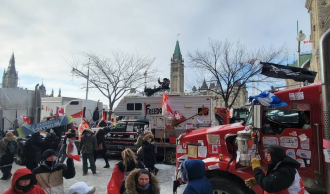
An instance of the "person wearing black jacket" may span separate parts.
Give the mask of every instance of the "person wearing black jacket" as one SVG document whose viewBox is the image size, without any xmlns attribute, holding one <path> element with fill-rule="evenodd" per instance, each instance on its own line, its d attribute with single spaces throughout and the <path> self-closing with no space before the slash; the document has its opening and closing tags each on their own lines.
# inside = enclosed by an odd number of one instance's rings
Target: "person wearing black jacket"
<svg viewBox="0 0 330 194">
<path fill-rule="evenodd" d="M 54 150 L 49 149 L 45 151 L 42 155 L 42 159 L 40 162 L 40 166 L 34 169 L 33 172 L 34 175 L 38 186 L 39 186 L 44 189 L 44 190 L 47 194 L 58 193 L 64 193 L 63 177 L 67 179 L 69 179 L 75 177 L 75 169 L 73 159 L 69 158 L 66 160 L 67 165 L 60 163 L 58 159 Z"/>
<path fill-rule="evenodd" d="M 39 132 L 32 134 L 30 138 L 25 142 L 23 149 L 23 156 L 26 167 L 30 170 L 33 171 L 33 169 L 37 167 L 42 155 L 42 148 L 45 147 L 44 144 L 44 142 Z"/>
<path fill-rule="evenodd" d="M 98 107 L 96 107 L 93 113 L 93 118 L 92 118 L 94 122 L 94 123 L 93 127 L 96 127 L 98 123 L 99 119 L 99 112 Z"/>
<path fill-rule="evenodd" d="M 275 145 L 270 145 L 267 151 L 267 160 L 269 163 L 266 175 L 262 170 L 259 159 L 255 158 L 251 159 L 252 167 L 254 174 L 254 178 L 252 178 L 245 180 L 245 184 L 250 188 L 257 184 L 265 191 L 265 194 L 270 193 L 304 193 L 304 194 L 308 193 L 305 189 L 302 181 L 297 170 L 300 166 L 300 163 L 290 157 L 286 155 L 285 149 L 281 146 Z"/>
<path fill-rule="evenodd" d="M 102 168 L 110 168 L 110 166 L 108 160 L 106 156 L 107 151 L 106 147 L 105 142 L 106 129 L 102 128 L 101 128 L 96 132 L 96 136 L 95 134 L 97 140 L 98 150 L 95 151 L 94 156 L 95 162 L 97 158 L 98 153 L 99 154 L 101 154 L 104 160 L 106 165 Z"/>
<path fill-rule="evenodd" d="M 143 162 L 146 167 L 147 168 L 148 168 L 150 172 L 154 173 L 156 175 L 158 171 L 158 169 L 154 166 L 156 162 L 155 148 L 154 143 L 154 135 L 151 133 L 147 134 L 143 137 L 142 147 L 143 153 Z"/>
</svg>

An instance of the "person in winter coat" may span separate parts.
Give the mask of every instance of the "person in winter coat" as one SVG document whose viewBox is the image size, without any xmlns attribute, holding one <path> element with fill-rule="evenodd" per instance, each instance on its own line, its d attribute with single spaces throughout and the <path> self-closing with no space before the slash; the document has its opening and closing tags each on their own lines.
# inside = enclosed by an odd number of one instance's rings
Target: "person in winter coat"
<svg viewBox="0 0 330 194">
<path fill-rule="evenodd" d="M 96 187 L 94 186 L 89 187 L 85 182 L 78 182 L 74 184 L 70 187 L 70 188 L 68 193 L 71 194 L 94 194 L 96 190 Z"/>
<path fill-rule="evenodd" d="M 42 158 L 42 148 L 44 147 L 44 143 L 42 138 L 39 132 L 32 134 L 30 138 L 28 139 L 24 145 L 23 150 L 23 156 L 26 167 L 31 170 L 31 171 L 38 166 L 38 164 Z"/>
<path fill-rule="evenodd" d="M 146 167 L 147 168 L 153 173 L 156 175 L 158 171 L 158 169 L 154 166 L 156 162 L 155 153 L 154 139 L 154 135 L 151 133 L 147 134 L 143 137 L 142 147 L 143 155 L 143 162 Z"/>
<path fill-rule="evenodd" d="M 93 118 L 92 116 L 93 122 L 94 122 L 93 127 L 96 127 L 99 121 L 99 112 L 98 107 L 96 107 L 93 113 Z"/>
<path fill-rule="evenodd" d="M 187 186 L 185 189 L 183 194 L 211 194 L 213 193 L 212 186 L 208 179 L 205 177 L 206 171 L 205 163 L 201 160 L 197 159 L 192 159 L 194 160 L 186 160 L 181 164 L 181 168 L 182 178 L 183 182 L 188 182 Z"/>
<path fill-rule="evenodd" d="M 42 159 L 39 166 L 33 170 L 33 173 L 35 177 L 37 185 L 44 189 L 44 190 L 47 194 L 64 193 L 63 178 L 63 177 L 67 179 L 73 178 L 75 175 L 75 169 L 73 160 L 69 157 L 66 162 L 67 165 L 60 163 L 58 159 L 54 150 L 49 149 L 45 151 L 42 155 Z"/>
<path fill-rule="evenodd" d="M 145 135 L 142 129 L 139 129 L 137 133 L 138 133 L 138 135 L 136 143 L 134 143 L 134 145 L 141 149 L 138 149 L 137 154 L 137 160 L 139 161 L 143 161 L 143 152 L 142 148 L 141 148 L 143 140 L 143 138 Z"/>
<path fill-rule="evenodd" d="M 88 128 L 87 128 L 83 130 L 81 139 L 78 150 L 78 152 L 79 156 L 81 152 L 82 156 L 83 162 L 83 176 L 87 175 L 88 167 L 87 159 L 89 160 L 90 166 L 93 173 L 94 174 L 96 174 L 96 168 L 95 164 L 94 153 L 97 149 L 98 148 L 97 144 L 97 140 L 92 130 Z"/>
<path fill-rule="evenodd" d="M 258 184 L 264 191 L 265 194 L 271 193 L 276 194 L 295 193 L 304 194 L 308 193 L 305 189 L 302 181 L 297 170 L 300 166 L 300 163 L 290 157 L 286 155 L 285 149 L 281 146 L 276 145 L 272 145 L 268 147 L 267 154 L 267 160 L 270 164 L 268 165 L 268 169 L 266 175 L 264 173 L 261 169 L 260 160 L 256 158 L 251 159 L 252 167 L 254 174 L 254 178 L 252 178 L 245 180 L 245 184 L 250 188 Z"/>
<path fill-rule="evenodd" d="M 0 140 L 0 164 L 1 172 L 3 173 L 3 177 L 2 175 L 1 180 L 8 180 L 10 179 L 12 175 L 11 173 L 12 165 L 14 161 L 14 155 L 16 152 L 17 148 L 17 144 L 16 137 L 11 132 L 7 132 L 3 140 Z"/>
<path fill-rule="evenodd" d="M 105 166 L 102 168 L 110 168 L 110 166 L 108 160 L 106 156 L 107 151 L 105 143 L 105 139 L 106 131 L 104 128 L 99 128 L 95 135 L 97 140 L 97 151 L 95 151 L 94 158 L 96 162 L 97 156 L 99 154 L 101 154 L 105 162 Z"/>
<path fill-rule="evenodd" d="M 159 183 L 156 177 L 156 176 L 151 173 L 146 169 L 136 169 L 131 172 L 127 177 L 125 182 L 125 186 L 126 192 L 125 190 L 124 194 L 160 194 L 160 190 Z"/>
<path fill-rule="evenodd" d="M 60 163 L 63 163 L 68 156 L 66 152 L 67 146 L 67 139 L 74 140 L 75 140 L 75 136 L 76 134 L 75 130 L 69 129 L 65 134 L 65 135 L 61 149 L 61 151 L 60 149 L 62 156 L 61 154 L 61 158 Z"/>
<path fill-rule="evenodd" d="M 32 173 L 29 169 L 25 168 L 21 168 L 17 170 L 16 170 L 14 174 L 12 179 L 11 188 L 4 192 L 4 194 L 46 194 L 44 190 L 40 187 L 36 185 L 34 185 L 34 177 Z"/>
<path fill-rule="evenodd" d="M 123 160 L 121 162 L 117 163 L 117 165 L 120 171 L 124 173 L 124 179 L 120 187 L 120 194 L 123 194 L 125 190 L 125 181 L 126 177 L 130 174 L 131 171 L 137 168 L 139 169 L 143 169 L 145 168 L 144 164 L 139 161 L 137 161 L 135 153 L 129 148 L 128 148 L 123 151 L 122 152 L 122 158 Z"/>
</svg>

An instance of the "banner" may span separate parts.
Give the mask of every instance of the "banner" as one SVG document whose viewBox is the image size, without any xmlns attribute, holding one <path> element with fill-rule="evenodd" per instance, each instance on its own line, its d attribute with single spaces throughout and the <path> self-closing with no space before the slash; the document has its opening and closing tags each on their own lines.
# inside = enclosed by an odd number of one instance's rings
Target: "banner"
<svg viewBox="0 0 330 194">
<path fill-rule="evenodd" d="M 313 83 L 317 72 L 311 71 L 307 69 L 295 67 L 279 65 L 277 64 L 260 62 L 261 65 L 262 63 L 262 70 L 261 74 L 265 75 L 265 76 L 283 79 L 292 79 L 295 81 L 299 82 L 303 82 L 308 81 L 309 83 Z"/>
<path fill-rule="evenodd" d="M 58 118 L 45 121 L 40 123 L 32 124 L 24 126 L 20 126 L 20 127 L 16 129 L 19 135 L 19 137 L 24 137 L 31 134 L 53 128 L 70 124 L 72 121 L 72 117 L 70 116 L 63 116 Z"/>
</svg>

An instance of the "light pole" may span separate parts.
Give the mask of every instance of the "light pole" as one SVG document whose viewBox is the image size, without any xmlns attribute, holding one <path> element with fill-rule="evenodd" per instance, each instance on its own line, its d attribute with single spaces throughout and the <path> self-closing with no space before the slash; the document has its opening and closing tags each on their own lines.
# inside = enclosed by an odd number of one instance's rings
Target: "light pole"
<svg viewBox="0 0 330 194">
<path fill-rule="evenodd" d="M 73 68 L 71 72 L 73 75 L 77 74 L 81 76 L 82 77 L 86 78 L 87 80 L 86 95 L 86 101 L 88 98 L 88 91 L 89 87 L 88 89 L 89 79 L 89 71 L 90 59 L 89 57 L 88 70 L 87 75 L 86 75 L 77 69 L 75 68 Z"/>
<path fill-rule="evenodd" d="M 300 67 L 300 42 L 304 40 L 306 37 L 306 36 L 302 31 L 301 29 L 296 37 L 297 42 L 298 40 L 298 46 L 297 55 L 298 53 L 297 60 L 297 67 Z"/>
</svg>

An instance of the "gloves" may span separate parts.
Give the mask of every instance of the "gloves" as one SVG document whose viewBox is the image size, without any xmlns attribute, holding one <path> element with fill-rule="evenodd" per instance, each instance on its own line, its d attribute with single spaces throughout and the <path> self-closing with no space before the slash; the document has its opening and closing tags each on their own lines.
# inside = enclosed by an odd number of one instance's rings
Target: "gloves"
<svg viewBox="0 0 330 194">
<path fill-rule="evenodd" d="M 255 158 L 254 157 L 251 161 L 252 165 L 252 168 L 253 170 L 257 168 L 261 168 L 260 161 L 259 159 Z"/>
<path fill-rule="evenodd" d="M 73 159 L 68 157 L 66 162 L 67 166 L 74 166 L 74 164 Z"/>
<path fill-rule="evenodd" d="M 245 185 L 251 189 L 253 188 L 253 186 L 257 185 L 257 182 L 255 178 L 250 178 L 245 180 Z"/>
</svg>

